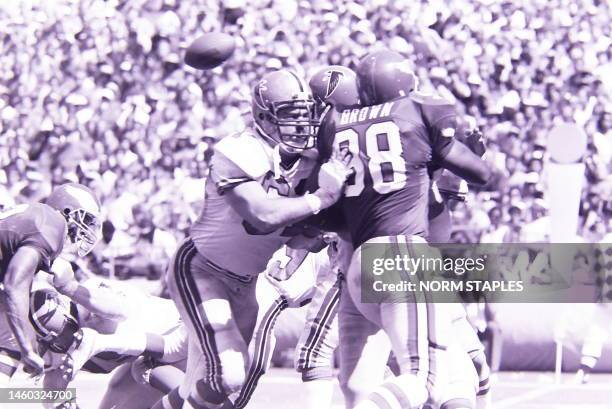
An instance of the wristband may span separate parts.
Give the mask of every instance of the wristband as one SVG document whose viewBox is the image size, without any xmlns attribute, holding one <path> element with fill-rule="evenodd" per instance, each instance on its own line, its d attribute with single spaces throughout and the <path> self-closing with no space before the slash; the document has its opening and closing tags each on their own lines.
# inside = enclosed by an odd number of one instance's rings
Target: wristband
<svg viewBox="0 0 612 409">
<path fill-rule="evenodd" d="M 304 197 L 313 214 L 318 214 L 322 208 L 322 203 L 321 199 L 317 196 L 313 194 L 307 193 L 309 194 L 304 195 Z"/>
</svg>

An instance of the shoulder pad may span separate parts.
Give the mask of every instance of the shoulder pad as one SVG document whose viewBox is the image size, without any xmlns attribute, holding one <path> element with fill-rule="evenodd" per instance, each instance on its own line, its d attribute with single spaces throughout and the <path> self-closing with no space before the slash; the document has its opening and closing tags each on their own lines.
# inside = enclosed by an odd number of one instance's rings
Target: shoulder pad
<svg viewBox="0 0 612 409">
<path fill-rule="evenodd" d="M 413 91 L 415 92 L 410 93 L 410 98 L 418 104 L 423 105 L 431 105 L 435 106 L 444 105 L 455 106 L 452 102 L 436 94 L 432 93 L 426 93 L 417 91 Z"/>
<path fill-rule="evenodd" d="M 245 174 L 254 179 L 260 177 L 266 173 L 271 169 L 271 162 L 272 148 L 251 132 L 245 131 L 224 138 L 215 145 L 215 152 L 219 153 L 232 162 L 234 166 L 242 170 Z"/>
<path fill-rule="evenodd" d="M 36 226 L 41 235 L 51 247 L 51 252 L 50 257 L 55 258 L 62 251 L 66 234 L 66 221 L 56 210 L 47 205 L 41 203 L 32 205 L 32 209 L 35 213 Z"/>
</svg>

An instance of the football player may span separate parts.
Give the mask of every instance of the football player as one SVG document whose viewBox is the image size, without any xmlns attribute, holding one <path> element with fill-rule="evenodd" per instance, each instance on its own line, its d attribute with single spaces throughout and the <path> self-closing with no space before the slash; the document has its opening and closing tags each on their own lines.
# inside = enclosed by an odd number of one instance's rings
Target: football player
<svg viewBox="0 0 612 409">
<path fill-rule="evenodd" d="M 2 306 L 5 312 L 12 336 L 2 336 L 1 339 L 14 338 L 22 362 L 26 371 L 37 374 L 43 370 L 43 360 L 34 350 L 34 335 L 28 323 L 28 309 L 31 283 L 36 272 L 42 269 L 49 271 L 52 264 L 62 251 L 74 250 L 81 257 L 90 252 L 98 240 L 100 228 L 100 205 L 94 193 L 88 188 L 80 184 L 68 183 L 55 188 L 44 204 L 40 203 L 19 206 L 0 215 L 0 277 L 1 283 L 0 296 Z M 8 332 L 9 328 L 1 327 L 1 331 Z"/>
<path fill-rule="evenodd" d="M 223 139 L 217 143 L 211 162 L 211 172 L 206 184 L 205 204 L 200 216 L 191 229 L 190 235 L 179 247 L 171 263 L 167 286 L 189 330 L 189 347 L 186 379 L 180 391 L 175 391 L 159 403 L 167 407 L 187 398 L 193 407 L 220 408 L 231 393 L 239 391 L 245 380 L 248 362 L 248 344 L 252 336 L 258 310 L 255 293 L 257 277 L 264 270 L 269 259 L 290 238 L 283 227 L 316 213 L 332 205 L 340 196 L 349 170 L 341 160 L 333 159 L 321 166 L 318 175 L 319 188 L 312 193 L 305 193 L 305 180 L 312 172 L 317 161 L 308 155 L 314 146 L 319 122 L 314 102 L 305 83 L 291 71 L 279 70 L 267 74 L 255 85 L 252 95 L 253 128 Z"/>
<path fill-rule="evenodd" d="M 362 108 L 334 110 L 326 116 L 319 138 L 320 153 L 324 158 L 336 152 L 350 153 L 354 174 L 349 181 L 339 204 L 346 219 L 355 251 L 346 277 L 346 290 L 341 297 L 339 315 L 341 354 L 341 381 L 347 407 L 361 409 L 394 406 L 418 408 L 428 399 L 428 383 L 435 374 L 436 356 L 443 348 L 429 348 L 430 344 L 444 347 L 445 339 L 427 329 L 439 326 L 432 314 L 433 305 L 411 293 L 396 294 L 380 303 L 361 303 L 362 278 L 366 286 L 370 278 L 361 275 L 361 251 L 364 243 L 386 243 L 394 254 L 417 256 L 414 244 L 426 244 L 429 179 L 427 167 L 433 160 L 473 183 L 485 183 L 490 175 L 489 167 L 463 144 L 454 139 L 456 116 L 453 107 L 442 100 L 408 95 L 415 85 L 415 78 L 404 58 L 392 51 L 382 50 L 367 55 L 358 63 L 357 74 Z M 385 382 L 368 397 L 362 399 L 350 390 L 351 378 L 361 371 L 371 370 L 370 366 L 361 364 L 361 351 L 367 341 L 380 328 L 388 335 L 402 374 Z"/>
<path fill-rule="evenodd" d="M 429 196 L 429 209 L 428 216 L 429 220 L 428 243 L 448 243 L 451 237 L 452 227 L 451 213 L 449 205 L 449 201 L 464 201 L 467 193 L 467 184 L 462 179 L 445 169 L 437 169 L 429 168 L 432 173 L 432 181 Z M 480 341 L 476 331 L 469 321 L 463 304 L 458 302 L 449 304 L 451 320 L 454 332 L 459 340 L 459 344 L 468 355 L 478 376 L 478 384 L 476 402 L 476 409 L 485 409 L 491 407 L 490 380 L 490 368 L 487 362 L 484 347 Z M 470 150 L 480 157 L 484 155 L 486 148 L 482 139 L 482 135 L 476 130 L 469 130 L 464 141 Z M 469 383 L 467 388 L 471 390 Z"/>
<path fill-rule="evenodd" d="M 333 353 L 338 344 L 336 315 L 339 296 L 341 278 L 331 264 L 330 259 L 335 260 L 335 240 L 310 224 L 308 220 L 304 223 L 309 237 L 302 235 L 293 239 L 285 246 L 276 252 L 269 262 L 264 276 L 267 280 L 259 280 L 257 286 L 257 297 L 260 308 L 257 324 L 249 350 L 252 361 L 246 381 L 234 403 L 237 409 L 247 405 L 260 379 L 269 367 L 275 344 L 274 325 L 278 317 L 285 308 L 308 306 L 307 321 L 296 349 L 296 370 L 301 373 L 305 388 L 307 400 L 301 403 L 303 408 L 325 408 L 331 405 L 333 390 Z M 334 106 L 351 107 L 359 104 L 355 73 L 350 69 L 340 66 L 326 66 L 316 71 L 309 80 L 309 88 L 320 111 L 324 112 Z M 326 251 L 320 250 L 333 240 L 332 246 Z"/>
<path fill-rule="evenodd" d="M 102 315 L 91 311 L 60 293 L 51 285 L 52 281 L 47 274 L 40 272 L 34 282 L 30 308 L 30 320 L 38 335 L 40 350 L 45 361 L 44 386 L 53 389 L 66 389 L 81 368 L 91 373 L 109 373 L 119 367 L 124 367 L 116 371 L 103 398 L 101 407 L 134 407 L 134 404 L 118 405 L 136 390 L 144 392 L 132 378 L 131 364 L 135 357 L 143 354 L 164 362 L 177 363 L 186 360 L 186 334 L 175 305 L 171 300 L 147 295 L 128 285 L 95 278 L 89 279 L 81 284 L 92 294 L 98 294 L 110 303 L 122 305 L 123 315 Z M 142 407 L 148 407 L 160 398 L 158 394 L 141 395 Z M 183 372 L 173 367 L 174 384 L 164 390 L 172 389 L 181 379 Z M 145 401 L 146 396 L 149 400 L 148 406 Z"/>
</svg>

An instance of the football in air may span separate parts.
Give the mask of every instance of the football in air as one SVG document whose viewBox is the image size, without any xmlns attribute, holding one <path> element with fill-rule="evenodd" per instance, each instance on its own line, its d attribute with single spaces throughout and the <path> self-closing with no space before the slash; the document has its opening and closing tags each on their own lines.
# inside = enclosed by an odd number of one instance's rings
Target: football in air
<svg viewBox="0 0 612 409">
<path fill-rule="evenodd" d="M 212 69 L 220 65 L 232 56 L 236 46 L 234 38 L 230 35 L 218 32 L 210 32 L 199 37 L 191 43 L 186 52 L 184 60 L 187 65 L 197 69 Z"/>
</svg>

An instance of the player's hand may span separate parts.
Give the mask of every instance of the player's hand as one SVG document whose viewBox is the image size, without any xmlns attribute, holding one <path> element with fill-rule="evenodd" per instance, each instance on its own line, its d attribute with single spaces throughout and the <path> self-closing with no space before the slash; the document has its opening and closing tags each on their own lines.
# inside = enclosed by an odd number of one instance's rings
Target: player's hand
<svg viewBox="0 0 612 409">
<path fill-rule="evenodd" d="M 43 358 L 33 351 L 31 350 L 22 354 L 21 362 L 23 363 L 23 367 L 24 371 L 32 376 L 37 376 L 41 374 L 44 370 L 44 362 Z"/>
<path fill-rule="evenodd" d="M 334 156 L 327 162 L 321 166 L 318 176 L 318 181 L 319 189 L 313 194 L 318 195 L 322 202 L 322 208 L 328 207 L 338 201 L 343 191 L 346 182 L 349 176 L 355 171 L 348 166 L 352 158 L 352 154 L 345 149 L 344 151 Z"/>
<path fill-rule="evenodd" d="M 54 262 L 50 269 L 53 276 L 53 284 L 57 289 L 61 291 L 71 283 L 76 282 L 74 275 L 74 272 L 71 265 L 68 261 L 58 258 Z"/>
<path fill-rule="evenodd" d="M 310 303 L 316 289 L 314 286 L 305 286 L 298 282 L 292 281 L 279 281 L 265 273 L 264 276 L 267 280 L 277 291 L 283 298 L 286 301 L 289 308 L 298 308 Z"/>
<path fill-rule="evenodd" d="M 486 147 L 483 133 L 477 128 L 465 131 L 465 137 L 464 141 L 467 147 L 475 154 L 480 157 L 482 157 L 486 151 Z"/>
</svg>

